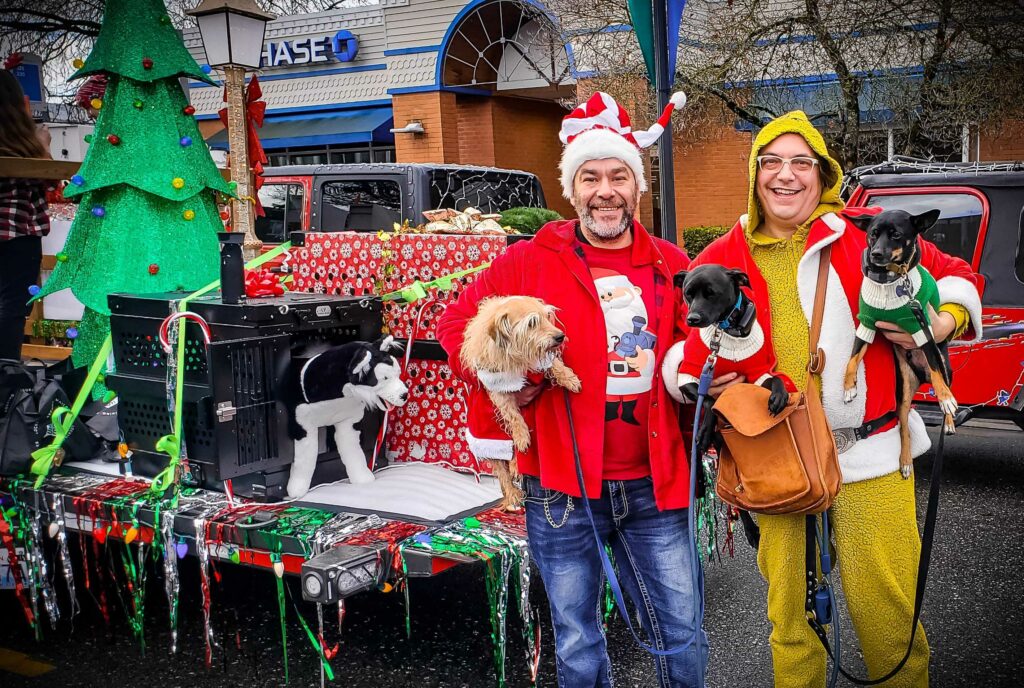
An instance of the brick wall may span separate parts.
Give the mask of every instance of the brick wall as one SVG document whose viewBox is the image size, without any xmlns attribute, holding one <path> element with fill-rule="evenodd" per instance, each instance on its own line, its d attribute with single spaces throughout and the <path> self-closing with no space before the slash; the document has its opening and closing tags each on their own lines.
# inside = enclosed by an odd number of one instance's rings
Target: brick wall
<svg viewBox="0 0 1024 688">
<path fill-rule="evenodd" d="M 561 147 L 557 137 L 559 126 L 565 111 L 555 103 L 497 96 L 485 97 L 439 92 L 395 95 L 393 99 L 394 122 L 399 127 L 411 120 L 421 120 L 426 131 L 423 135 L 396 134 L 396 159 L 400 162 L 442 163 L 489 166 L 524 170 L 536 174 L 540 180 L 548 206 L 565 216 L 572 213 L 571 205 L 561 197 L 557 168 Z"/>
<path fill-rule="evenodd" d="M 988 161 L 1024 160 L 1024 121 L 1009 121 L 997 130 L 983 131 L 980 136 L 980 160 Z"/>
<path fill-rule="evenodd" d="M 395 126 L 402 127 L 411 121 L 417 120 L 423 123 L 425 134 L 395 134 L 396 159 L 401 162 L 446 163 L 459 164 L 458 127 L 458 116 L 455 105 L 455 95 L 446 91 L 395 95 L 392 101 Z"/>
<path fill-rule="evenodd" d="M 495 164 L 499 167 L 530 171 L 537 175 L 544 191 L 547 206 L 558 212 L 564 217 L 574 216 L 571 204 L 562 197 L 558 166 L 561 153 L 561 144 L 558 138 L 559 127 L 566 111 L 555 103 L 512 98 L 497 97 L 491 99 L 493 106 L 493 128 Z"/>
<path fill-rule="evenodd" d="M 741 214 L 746 213 L 748 188 L 747 162 L 752 142 L 750 132 L 739 132 L 730 124 L 722 124 L 700 132 L 700 141 L 694 136 L 677 141 L 674 150 L 677 225 L 680 229 L 700 225 L 717 225 L 732 226 Z"/>
</svg>

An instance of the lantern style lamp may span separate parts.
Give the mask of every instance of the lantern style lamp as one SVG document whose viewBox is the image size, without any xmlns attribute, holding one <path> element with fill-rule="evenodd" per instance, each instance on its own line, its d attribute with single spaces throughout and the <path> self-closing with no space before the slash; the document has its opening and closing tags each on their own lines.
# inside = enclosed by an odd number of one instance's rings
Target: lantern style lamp
<svg viewBox="0 0 1024 688">
<path fill-rule="evenodd" d="M 236 185 L 237 198 L 232 201 L 232 222 L 236 231 L 244 232 L 243 254 L 246 261 L 252 260 L 263 245 L 254 233 L 254 220 L 247 148 L 245 112 L 245 69 L 259 69 L 261 61 L 266 25 L 275 16 L 264 11 L 252 0 L 202 0 L 197 7 L 186 13 L 196 18 L 209 66 L 223 69 L 227 98 L 228 140 L 230 149 L 231 176 Z"/>
</svg>

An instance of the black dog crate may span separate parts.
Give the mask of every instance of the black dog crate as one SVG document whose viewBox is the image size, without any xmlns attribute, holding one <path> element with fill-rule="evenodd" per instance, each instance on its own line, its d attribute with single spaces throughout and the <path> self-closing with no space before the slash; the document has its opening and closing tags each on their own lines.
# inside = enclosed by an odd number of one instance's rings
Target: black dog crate
<svg viewBox="0 0 1024 688">
<path fill-rule="evenodd" d="M 188 483 L 212 489 L 223 489 L 223 481 L 231 479 L 237 495 L 271 499 L 283 497 L 294 446 L 287 433 L 287 413 L 282 397 L 296 370 L 309 358 L 327 347 L 355 340 L 373 340 L 381 336 L 382 306 L 378 297 L 341 297 L 289 292 L 281 297 L 260 298 L 227 305 L 215 296 L 194 300 L 187 308 L 207 321 L 212 335 L 209 345 L 204 342 L 200 326 L 187 320 L 183 402 L 183 434 L 189 460 Z M 160 437 L 170 433 L 171 403 L 167 394 L 167 355 L 160 346 L 158 333 L 161 322 L 170 314 L 169 303 L 185 295 L 174 293 L 142 296 L 116 295 L 109 297 L 115 373 L 107 376 L 107 384 L 118 393 L 118 421 L 126 443 L 133 450 L 132 467 L 140 475 L 154 476 L 166 466 L 170 457 L 154 448 Z M 321 429 L 319 463 L 315 482 L 344 478 L 343 468 Z M 381 418 L 368 413 L 361 426 L 364 450 L 371 452 Z"/>
</svg>

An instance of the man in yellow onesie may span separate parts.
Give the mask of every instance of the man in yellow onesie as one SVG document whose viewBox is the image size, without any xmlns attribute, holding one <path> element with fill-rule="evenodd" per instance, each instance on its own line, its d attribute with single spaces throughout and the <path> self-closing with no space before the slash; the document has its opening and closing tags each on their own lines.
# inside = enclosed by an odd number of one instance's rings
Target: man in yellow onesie
<svg viewBox="0 0 1024 688">
<path fill-rule="evenodd" d="M 852 403 L 843 403 L 843 376 L 857 330 L 856 301 L 862 277 L 860 259 L 866 243 L 864 233 L 845 217 L 839 192 L 843 172 L 803 112 L 796 111 L 767 124 L 756 137 L 749 161 L 749 209 L 732 230 L 708 247 L 692 264 L 717 263 L 747 271 L 756 303 L 769 305 L 770 318 L 762 326 L 778 360 L 778 371 L 797 381 L 807 378 L 809 326 L 821 248 L 832 244 L 830 272 L 820 346 L 826 357 L 819 383 L 824 407 L 834 430 L 845 430 L 858 438 L 839 455 L 844 483 L 831 512 L 839 570 L 851 617 L 871 676 L 883 676 L 903 657 L 909 639 L 920 545 L 915 513 L 914 483 L 899 474 L 899 427 L 889 413 L 895 406 L 894 347 L 915 348 L 913 338 L 893 323 L 877 322 L 879 337 L 871 344 L 857 375 L 858 394 Z M 773 629 L 770 637 L 776 688 L 819 688 L 825 685 L 826 653 L 805 618 L 805 517 L 800 515 L 760 516 L 758 565 L 768 584 L 768 613 Z M 922 262 L 937 280 L 940 309 L 928 308 L 936 341 L 981 333 L 981 307 L 976 277 L 965 262 L 942 253 L 922 239 Z M 927 686 L 929 650 L 923 628 L 918 628 L 909 662 L 886 686 Z M 912 455 L 921 455 L 931 444 L 919 415 L 912 411 L 910 422 Z M 711 390 L 712 395 L 741 380 L 724 375 Z"/>
</svg>

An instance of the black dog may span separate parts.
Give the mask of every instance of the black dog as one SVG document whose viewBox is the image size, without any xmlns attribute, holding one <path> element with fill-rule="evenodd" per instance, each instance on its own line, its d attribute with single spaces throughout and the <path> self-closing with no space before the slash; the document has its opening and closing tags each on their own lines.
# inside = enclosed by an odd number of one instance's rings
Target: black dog
<svg viewBox="0 0 1024 688">
<path fill-rule="evenodd" d="M 717 327 L 722 333 L 714 377 L 732 372 L 744 375 L 748 381 L 762 386 L 770 391 L 768 406 L 770 414 L 776 415 L 784 409 L 790 398 L 784 379 L 774 374 L 771 349 L 764 340 L 764 332 L 757 323 L 755 304 L 740 288 L 750 286 L 749 277 L 740 269 L 727 269 L 720 265 L 708 264 L 674 275 L 674 284 L 681 288 L 688 308 L 687 323 L 691 329 L 685 345 L 683 362 L 680 367 L 680 393 L 693 402 L 698 398 L 698 378 L 710 351 L 709 344 Z M 713 431 L 714 415 L 709 411 L 715 400 L 705 399 L 703 412 L 705 420 L 699 431 L 698 446 L 703 450 L 709 446 Z"/>
<path fill-rule="evenodd" d="M 919 237 L 939 220 L 940 210 L 932 210 L 916 215 L 900 210 L 887 210 L 875 216 L 850 217 L 851 221 L 867 233 L 867 246 L 861 259 L 865 277 L 861 289 L 857 336 L 845 376 L 845 400 L 849 403 L 856 395 L 856 378 L 858 367 L 875 335 L 875 321 L 895 322 L 912 335 L 919 349 L 912 352 L 896 350 L 897 374 L 897 407 L 901 437 L 901 473 L 906 479 L 912 471 L 908 417 L 913 396 L 924 380 L 930 380 L 945 417 L 944 424 L 946 434 L 955 433 L 954 415 L 958 405 L 949 388 L 952 377 L 946 344 L 935 342 L 927 309 L 930 304 L 937 313 L 940 306 L 938 288 L 934 279 L 920 263 Z"/>
</svg>

